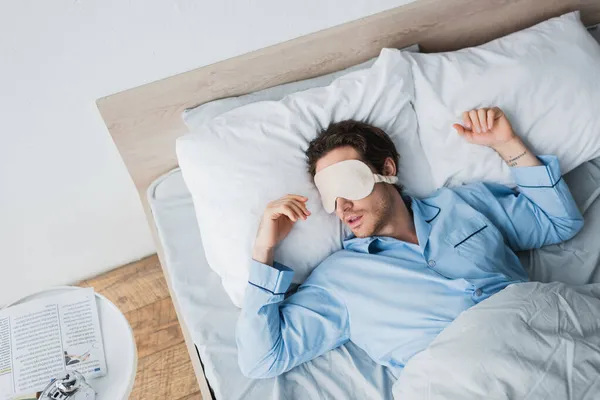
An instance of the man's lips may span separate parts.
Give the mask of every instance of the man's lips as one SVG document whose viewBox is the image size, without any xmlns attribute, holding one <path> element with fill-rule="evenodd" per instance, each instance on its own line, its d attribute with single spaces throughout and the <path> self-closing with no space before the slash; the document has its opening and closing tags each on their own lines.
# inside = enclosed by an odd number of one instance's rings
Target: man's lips
<svg viewBox="0 0 600 400">
<path fill-rule="evenodd" d="M 353 219 L 349 219 L 347 223 L 352 228 L 356 227 L 361 222 L 362 218 L 362 216 L 358 216 L 360 217 L 356 217 Z"/>
</svg>

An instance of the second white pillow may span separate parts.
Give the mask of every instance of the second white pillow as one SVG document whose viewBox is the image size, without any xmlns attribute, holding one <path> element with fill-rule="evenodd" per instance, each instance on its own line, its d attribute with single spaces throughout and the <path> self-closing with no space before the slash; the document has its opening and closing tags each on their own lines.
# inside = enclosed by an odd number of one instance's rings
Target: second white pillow
<svg viewBox="0 0 600 400">
<path fill-rule="evenodd" d="M 439 54 L 402 53 L 410 63 L 415 83 L 415 110 L 419 123 L 419 134 L 437 186 L 452 185 L 480 181 L 491 181 L 514 185 L 509 168 L 493 150 L 468 143 L 456 134 L 451 124 L 462 122 L 461 113 L 466 110 L 497 105 L 506 112 L 516 133 L 538 154 L 553 154 L 559 156 L 562 172 L 566 173 L 584 162 L 600 155 L 600 47 L 579 20 L 579 12 L 572 12 L 477 47 Z"/>
</svg>

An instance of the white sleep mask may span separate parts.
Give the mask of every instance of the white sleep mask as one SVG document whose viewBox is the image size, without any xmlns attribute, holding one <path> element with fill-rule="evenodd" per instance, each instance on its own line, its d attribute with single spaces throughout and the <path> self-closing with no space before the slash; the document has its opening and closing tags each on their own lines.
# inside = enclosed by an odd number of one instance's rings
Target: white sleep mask
<svg viewBox="0 0 600 400">
<path fill-rule="evenodd" d="M 370 195 L 373 190 L 375 183 L 382 182 L 393 184 L 399 180 L 396 176 L 385 176 L 373 173 L 371 169 L 362 161 L 353 159 L 339 162 L 331 165 L 327 167 L 315 174 L 314 179 L 315 184 L 320 194 L 323 206 L 327 213 L 331 213 L 335 211 L 337 197 L 342 197 L 349 200 L 360 200 Z"/>
</svg>

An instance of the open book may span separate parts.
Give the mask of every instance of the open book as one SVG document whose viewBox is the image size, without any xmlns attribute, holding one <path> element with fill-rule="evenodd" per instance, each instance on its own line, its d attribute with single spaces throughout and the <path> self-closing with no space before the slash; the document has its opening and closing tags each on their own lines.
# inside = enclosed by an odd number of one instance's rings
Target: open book
<svg viewBox="0 0 600 400">
<path fill-rule="evenodd" d="M 95 296 L 93 288 L 72 290 L 56 295 L 30 301 L 0 311 L 0 399 L 10 398 L 15 395 L 43 390 L 49 382 L 63 371 L 75 370 L 83 374 L 86 379 L 106 375 L 106 363 Z"/>
</svg>

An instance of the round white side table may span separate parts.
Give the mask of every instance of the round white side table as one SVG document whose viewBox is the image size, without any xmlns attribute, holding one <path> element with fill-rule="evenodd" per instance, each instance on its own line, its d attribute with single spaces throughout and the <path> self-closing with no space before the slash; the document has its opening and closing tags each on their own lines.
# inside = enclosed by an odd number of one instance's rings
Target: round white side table
<svg viewBox="0 0 600 400">
<path fill-rule="evenodd" d="M 127 400 L 133 388 L 137 367 L 137 350 L 132 330 L 126 318 L 114 304 L 101 294 L 95 293 L 97 302 L 99 318 L 103 341 L 107 367 L 107 374 L 103 377 L 87 380 L 97 393 L 96 400 Z M 8 305 L 9 306 L 23 303 L 28 301 L 62 293 L 66 291 L 80 289 L 73 286 L 59 286 L 26 296 Z"/>
</svg>

